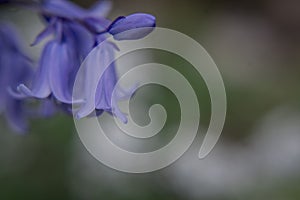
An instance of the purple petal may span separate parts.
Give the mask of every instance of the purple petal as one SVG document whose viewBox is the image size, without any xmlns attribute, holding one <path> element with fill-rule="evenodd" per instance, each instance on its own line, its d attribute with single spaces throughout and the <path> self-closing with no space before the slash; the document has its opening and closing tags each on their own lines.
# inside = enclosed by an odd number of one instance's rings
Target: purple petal
<svg viewBox="0 0 300 200">
<path fill-rule="evenodd" d="M 20 94 L 19 90 L 18 88 L 16 92 L 12 87 L 8 87 L 7 90 L 8 90 L 8 94 L 14 98 L 16 99 L 20 99 L 19 100 L 27 98 L 28 96 L 32 96 L 31 95 L 27 95 L 26 93 L 26 96 L 23 92 L 21 93 Z M 17 87 L 17 88 L 21 86 L 22 85 L 23 88 L 24 86 L 28 89 L 24 84 L 21 84 Z M 31 91 L 27 94 L 31 93 L 32 95 Z"/>
<path fill-rule="evenodd" d="M 44 98 L 48 97 L 51 93 L 51 91 L 48 79 L 48 72 L 51 67 L 53 60 L 55 60 L 55 52 L 53 51 L 55 43 L 53 42 L 49 42 L 45 47 L 42 53 L 42 54 L 37 72 L 36 72 L 34 80 L 32 85 L 32 89 L 31 90 L 23 84 L 19 85 L 17 89 L 19 92 L 24 94 L 30 97 L 40 98 Z"/>
<path fill-rule="evenodd" d="M 107 110 L 111 109 L 111 103 L 112 93 L 114 88 L 117 81 L 115 67 L 114 63 L 111 64 L 107 62 L 114 60 L 114 54 L 112 46 L 107 46 L 106 51 L 107 61 L 106 65 L 110 64 L 106 69 L 103 73 L 103 74 L 98 84 L 96 94 L 96 108 L 99 109 Z"/>
<path fill-rule="evenodd" d="M 75 4 L 70 1 L 60 0 L 46 0 L 43 2 L 42 9 L 41 7 L 43 14 L 70 19 L 80 18 L 86 15 L 86 14 L 85 10 L 84 10 Z"/>
<path fill-rule="evenodd" d="M 50 87 L 54 97 L 61 102 L 66 103 L 72 103 L 72 99 L 69 86 L 69 76 L 70 74 L 74 68 L 71 52 L 68 50 L 68 46 L 64 43 L 55 43 L 54 48 L 52 48 L 52 60 L 51 67 L 49 70 L 48 78 Z"/>
<path fill-rule="evenodd" d="M 142 38 L 149 34 L 152 31 L 156 24 L 156 20 L 154 16 L 147 14 L 141 13 L 137 13 L 124 17 L 120 17 L 115 20 L 110 26 L 107 31 L 114 36 L 114 39 L 119 40 L 133 40 Z"/>
<path fill-rule="evenodd" d="M 105 70 L 103 73 L 101 78 L 98 84 L 95 97 L 96 107 L 97 112 L 98 110 L 98 114 L 99 116 L 99 111 L 103 110 L 108 112 L 114 115 L 119 118 L 119 119 L 125 123 L 127 123 L 127 118 L 120 110 L 117 105 L 118 97 L 115 96 L 115 93 L 113 93 L 114 89 L 118 90 L 116 83 L 117 83 L 117 75 L 115 65 L 115 63 L 108 63 L 114 61 L 114 51 L 115 47 L 113 43 L 107 43 L 105 50 L 106 57 L 107 61 L 105 62 L 105 66 L 109 64 L 109 65 Z"/>
<path fill-rule="evenodd" d="M 27 59 L 22 56 L 16 56 L 14 57 L 11 58 L 11 65 L 9 65 L 9 69 L 12 71 L 10 73 L 14 75 L 6 75 L 11 78 L 10 79 L 9 84 L 6 84 L 6 89 L 7 94 L 17 99 L 23 99 L 27 96 L 15 90 L 21 83 L 25 83 L 32 79 L 33 71 L 31 65 L 31 64 Z M 13 67 L 13 68 L 11 67 L 12 65 Z"/>
<path fill-rule="evenodd" d="M 79 62 L 85 58 L 88 53 L 92 50 L 94 43 L 94 37 L 90 32 L 80 25 L 77 25 L 79 24 L 69 22 L 64 25 L 64 29 L 65 33 L 67 36 L 66 40 L 67 40 L 68 45 L 76 50 L 78 54 L 78 60 Z M 78 68 L 80 65 L 80 63 L 77 64 L 79 65 Z"/>
<path fill-rule="evenodd" d="M 84 76 L 82 78 L 84 81 L 83 85 L 84 83 L 83 89 L 81 92 L 84 97 L 86 101 L 80 108 L 76 115 L 79 118 L 85 117 L 89 115 L 95 110 L 98 97 L 99 93 L 94 94 L 96 93 L 93 92 L 99 91 L 99 80 L 106 67 L 110 64 L 108 62 L 114 61 L 113 60 L 110 54 L 110 51 L 107 51 L 108 48 L 110 48 L 109 43 L 104 41 L 104 42 L 97 46 L 89 55 L 86 59 L 86 60 L 80 74 L 80 75 Z M 96 100 L 95 98 L 96 95 Z"/>
<path fill-rule="evenodd" d="M 35 41 L 30 45 L 33 46 L 34 46 L 47 37 L 54 33 L 55 29 L 54 24 L 56 21 L 56 19 L 52 19 L 47 27 L 40 33 L 38 35 L 35 39 Z"/>
<path fill-rule="evenodd" d="M 105 41 L 97 46 L 91 53 L 87 58 L 83 69 L 81 69 L 84 74 L 83 80 L 85 80 L 83 90 L 84 98 L 86 101 L 79 109 L 76 114 L 76 118 L 81 118 L 89 116 L 100 115 L 104 111 L 108 112 L 115 115 L 125 123 L 127 122 L 127 118 L 119 109 L 116 103 L 117 99 L 113 95 L 113 91 L 115 87 L 117 80 L 117 75 L 115 69 L 114 63 L 110 63 L 114 60 L 114 46 L 110 43 Z M 101 74 L 103 76 L 100 78 Z"/>
</svg>

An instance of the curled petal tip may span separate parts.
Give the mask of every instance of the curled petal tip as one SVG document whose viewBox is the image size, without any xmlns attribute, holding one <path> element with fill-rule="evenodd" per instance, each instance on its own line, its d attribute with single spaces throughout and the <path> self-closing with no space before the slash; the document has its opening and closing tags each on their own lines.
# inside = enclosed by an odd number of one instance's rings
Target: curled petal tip
<svg viewBox="0 0 300 200">
<path fill-rule="evenodd" d="M 8 87 L 7 90 L 8 94 L 14 98 L 17 99 L 23 99 L 27 97 L 27 96 L 23 94 L 18 91 L 13 90 L 11 87 Z"/>
<path fill-rule="evenodd" d="M 17 88 L 17 91 L 21 93 L 22 94 L 26 95 L 27 96 L 34 96 L 30 89 L 26 86 L 24 84 L 20 84 Z"/>
</svg>

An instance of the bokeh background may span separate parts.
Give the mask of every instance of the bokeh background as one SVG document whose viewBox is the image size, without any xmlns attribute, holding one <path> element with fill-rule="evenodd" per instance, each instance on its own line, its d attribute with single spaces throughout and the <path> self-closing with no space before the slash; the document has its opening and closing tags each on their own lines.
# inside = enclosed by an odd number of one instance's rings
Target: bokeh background
<svg viewBox="0 0 300 200">
<path fill-rule="evenodd" d="M 228 109 L 225 127 L 217 146 L 209 156 L 203 160 L 197 160 L 197 152 L 210 119 L 210 101 L 207 89 L 202 79 L 186 61 L 167 52 L 149 51 L 137 52 L 130 56 L 134 63 L 153 61 L 169 65 L 182 73 L 191 83 L 199 98 L 201 113 L 200 131 L 191 148 L 177 161 L 171 166 L 155 172 L 144 174 L 126 174 L 111 169 L 101 164 L 90 155 L 81 143 L 74 127 L 73 118 L 60 114 L 52 118 L 32 120 L 30 132 L 25 135 L 19 135 L 10 131 L 1 118 L 0 127 L 0 199 L 118 199 L 171 199 L 213 199 L 262 199 L 300 199 L 300 95 L 299 91 L 300 77 L 300 0 L 188 0 L 184 1 L 174 0 L 113 0 L 113 9 L 108 18 L 112 19 L 120 15 L 126 15 L 136 12 L 146 12 L 156 16 L 158 26 L 177 30 L 195 39 L 207 50 L 218 66 L 223 77 L 227 93 Z M 165 88 L 157 86 L 143 86 L 131 100 L 131 106 L 138 104 L 143 109 L 133 109 L 132 115 L 140 125 L 149 124 L 148 109 L 153 103 L 159 103 L 165 106 L 169 116 L 166 126 L 160 134 L 160 143 L 167 142 L 176 131 L 179 121 L 179 106 L 173 94 Z M 33 12 L 18 8 L 0 6 L 1 20 L 8 20 L 16 25 L 27 46 L 24 47 L 33 58 L 38 59 L 43 44 L 33 47 L 28 46 L 44 25 Z M 95 2 L 91 0 L 79 1 L 75 2 L 84 7 L 88 7 Z"/>
</svg>

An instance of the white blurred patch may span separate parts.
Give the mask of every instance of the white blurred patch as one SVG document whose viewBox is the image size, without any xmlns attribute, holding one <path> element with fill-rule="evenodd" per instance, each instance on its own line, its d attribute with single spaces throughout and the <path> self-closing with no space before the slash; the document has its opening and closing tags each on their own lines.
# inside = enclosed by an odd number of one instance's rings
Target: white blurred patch
<svg viewBox="0 0 300 200">
<path fill-rule="evenodd" d="M 238 193 L 252 189 L 261 185 L 271 183 L 273 184 L 280 180 L 285 180 L 292 177 L 299 177 L 300 151 L 300 113 L 297 113 L 290 109 L 282 108 L 275 110 L 264 118 L 257 127 L 246 145 L 226 144 L 219 142 L 214 150 L 208 157 L 203 160 L 196 160 L 197 153 L 195 148 L 190 151 L 175 163 L 169 175 L 171 177 L 174 189 L 196 198 L 202 196 L 217 196 L 223 194 L 229 195 L 233 193 Z"/>
</svg>

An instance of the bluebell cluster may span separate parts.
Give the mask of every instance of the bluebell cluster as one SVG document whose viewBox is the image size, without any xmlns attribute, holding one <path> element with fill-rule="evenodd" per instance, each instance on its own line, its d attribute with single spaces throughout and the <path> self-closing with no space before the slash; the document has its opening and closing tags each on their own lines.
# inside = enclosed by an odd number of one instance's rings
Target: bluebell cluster
<svg viewBox="0 0 300 200">
<path fill-rule="evenodd" d="M 51 37 L 45 45 L 39 60 L 35 63 L 22 52 L 21 43 L 15 31 L 10 24 L 0 24 L 0 110 L 5 115 L 8 122 L 17 132 L 27 132 L 27 119 L 32 116 L 47 116 L 57 110 L 62 110 L 67 113 L 72 114 L 72 103 L 74 103 L 72 96 L 73 88 L 76 76 L 82 63 L 89 53 L 94 50 L 97 51 L 96 56 L 90 63 L 90 70 L 86 71 L 84 83 L 86 90 L 89 90 L 89 85 L 94 75 L 95 70 L 102 70 L 103 74 L 97 84 L 95 96 L 93 100 L 87 95 L 77 102 L 79 105 L 79 110 L 75 117 L 81 118 L 89 116 L 98 115 L 107 112 L 126 122 L 126 116 L 118 109 L 117 102 L 119 97 L 113 95 L 113 90 L 116 85 L 118 79 L 114 63 L 110 64 L 105 70 L 106 61 L 114 57 L 114 53 L 118 48 L 112 43 L 105 40 L 111 34 L 115 40 L 133 40 L 142 38 L 149 34 L 155 26 L 155 17 L 149 14 L 139 13 L 119 17 L 113 21 L 106 18 L 112 4 L 107 1 L 101 1 L 97 3 L 89 9 L 84 9 L 75 4 L 70 1 L 64 0 L 46 0 L 39 2 L 20 2 L 7 0 L 5 3 L 9 3 L 29 8 L 41 16 L 46 27 L 37 36 L 32 45 L 36 45 L 47 37 Z M 29 99 L 38 99 L 41 103 L 41 107 L 37 109 L 29 106 L 25 102 Z M 102 48 L 97 48 L 100 43 Z M 148 28 L 142 30 L 137 28 Z"/>
</svg>

